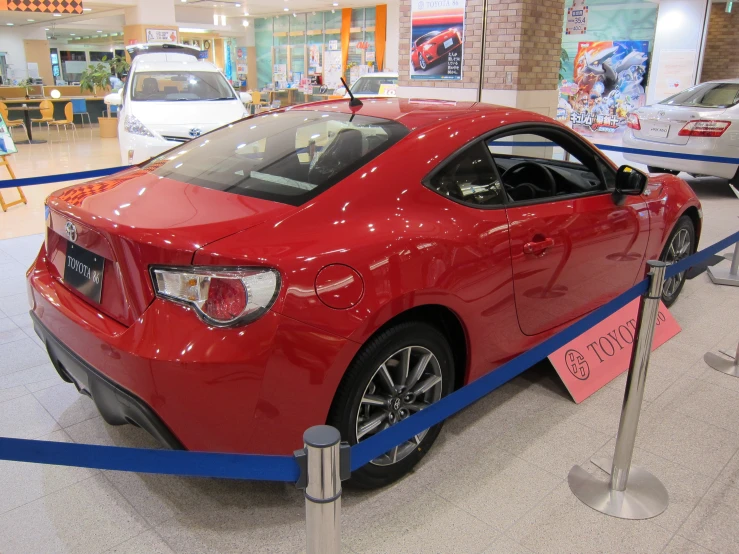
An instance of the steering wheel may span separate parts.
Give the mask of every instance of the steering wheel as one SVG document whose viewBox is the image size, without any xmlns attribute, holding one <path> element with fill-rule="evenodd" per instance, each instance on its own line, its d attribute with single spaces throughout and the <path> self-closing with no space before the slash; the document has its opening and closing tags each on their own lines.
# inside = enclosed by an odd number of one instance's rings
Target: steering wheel
<svg viewBox="0 0 739 554">
<path fill-rule="evenodd" d="M 506 178 L 511 176 L 523 169 L 527 167 L 533 168 L 541 175 L 542 175 L 549 186 L 552 196 L 555 196 L 557 191 L 556 181 L 548 168 L 541 164 L 530 161 L 524 161 L 515 164 L 509 168 L 501 175 L 501 179 L 506 183 Z"/>
</svg>

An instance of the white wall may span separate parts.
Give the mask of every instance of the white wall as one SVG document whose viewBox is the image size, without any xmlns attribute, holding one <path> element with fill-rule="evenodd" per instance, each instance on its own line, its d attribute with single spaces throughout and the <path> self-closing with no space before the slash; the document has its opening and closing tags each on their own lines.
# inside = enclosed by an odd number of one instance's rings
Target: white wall
<svg viewBox="0 0 739 554">
<path fill-rule="evenodd" d="M 693 83 L 699 78 L 698 69 L 704 31 L 707 5 L 711 0 L 660 0 L 652 56 L 650 71 L 649 85 L 647 89 L 647 105 L 663 99 L 656 96 L 656 79 L 662 51 L 669 50 L 692 50 L 696 53 L 693 71 Z"/>
<path fill-rule="evenodd" d="M 167 25 L 176 26 L 175 7 L 172 0 L 142 0 L 134 6 L 125 8 L 125 25 Z"/>
<path fill-rule="evenodd" d="M 387 7 L 386 43 L 385 60 L 385 68 L 389 71 L 398 71 L 399 41 L 400 19 L 399 4 L 399 0 L 387 0 Z"/>
<path fill-rule="evenodd" d="M 23 39 L 45 40 L 46 36 L 45 31 L 41 28 L 36 28 L 27 26 L 16 28 L 4 27 L 0 33 L 0 52 L 4 53 L 9 67 L 9 77 L 12 79 L 24 79 L 28 77 L 24 44 Z"/>
</svg>

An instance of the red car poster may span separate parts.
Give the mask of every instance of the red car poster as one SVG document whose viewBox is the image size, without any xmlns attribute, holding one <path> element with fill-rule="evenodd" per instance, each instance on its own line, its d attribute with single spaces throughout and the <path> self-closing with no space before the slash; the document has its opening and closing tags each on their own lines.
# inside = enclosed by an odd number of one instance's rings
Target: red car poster
<svg viewBox="0 0 739 554">
<path fill-rule="evenodd" d="M 410 73 L 411 79 L 433 79 L 460 80 L 462 76 L 462 68 L 465 4 L 465 0 L 412 0 L 411 15 L 411 62 Z"/>
</svg>

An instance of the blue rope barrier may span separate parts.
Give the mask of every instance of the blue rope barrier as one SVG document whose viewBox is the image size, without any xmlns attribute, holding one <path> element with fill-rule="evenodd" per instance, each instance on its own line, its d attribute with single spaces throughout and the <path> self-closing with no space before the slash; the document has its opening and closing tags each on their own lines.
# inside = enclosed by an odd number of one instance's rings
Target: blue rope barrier
<svg viewBox="0 0 739 554">
<path fill-rule="evenodd" d="M 121 166 L 116 167 L 63 174 L 58 174 L 25 178 L 0 180 L 0 189 L 35 185 L 78 180 L 88 179 L 110 175 L 133 167 L 135 166 Z"/>
<path fill-rule="evenodd" d="M 293 456 L 276 456 L 199 452 L 177 450 L 160 450 L 8 438 L 0 438 L 0 459 L 14 461 L 144 473 L 215 478 L 292 482 L 296 482 L 299 476 L 299 469 Z"/>
<path fill-rule="evenodd" d="M 441 422 L 470 405 L 517 376 L 579 336 L 636 298 L 646 293 L 648 289 L 648 280 L 644 280 L 607 303 L 533 348 L 473 382 L 432 404 L 429 407 L 353 446 L 351 460 L 352 472 L 423 431 Z M 739 231 L 722 240 L 670 266 L 666 272 L 666 278 L 673 276 L 705 260 L 722 249 L 739 241 Z"/>
</svg>

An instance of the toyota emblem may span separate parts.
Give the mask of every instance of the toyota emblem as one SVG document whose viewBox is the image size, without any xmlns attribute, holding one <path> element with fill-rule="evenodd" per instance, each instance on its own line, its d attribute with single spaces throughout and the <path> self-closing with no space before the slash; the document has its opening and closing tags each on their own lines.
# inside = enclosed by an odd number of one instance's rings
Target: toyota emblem
<svg viewBox="0 0 739 554">
<path fill-rule="evenodd" d="M 189 135 L 194 138 L 201 136 L 202 130 L 198 128 L 192 128 L 191 130 L 190 128 Z"/>
<path fill-rule="evenodd" d="M 659 111 L 658 114 L 659 117 L 664 117 L 666 113 L 665 111 Z"/>
<path fill-rule="evenodd" d="M 68 221 L 65 226 L 65 230 L 68 237 L 73 243 L 77 240 L 78 234 L 76 226 L 70 221 Z"/>
</svg>

